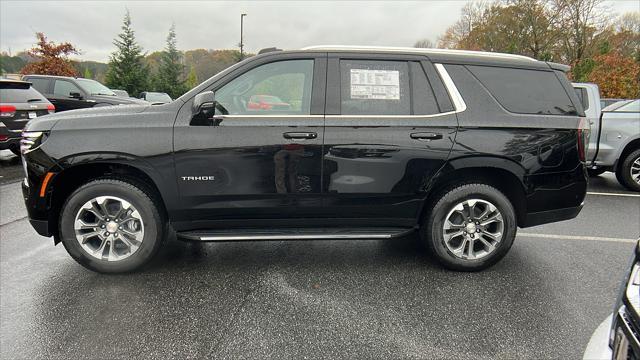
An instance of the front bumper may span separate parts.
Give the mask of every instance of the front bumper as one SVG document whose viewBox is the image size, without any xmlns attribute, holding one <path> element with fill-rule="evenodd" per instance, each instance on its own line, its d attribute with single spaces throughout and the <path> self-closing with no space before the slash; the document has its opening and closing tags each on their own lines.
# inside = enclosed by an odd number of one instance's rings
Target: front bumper
<svg viewBox="0 0 640 360">
<path fill-rule="evenodd" d="M 618 312 L 615 322 L 616 326 L 613 330 L 614 338 L 612 359 L 617 360 L 640 360 L 640 324 L 637 323 L 639 319 L 635 318 L 626 306 L 622 306 Z"/>
<path fill-rule="evenodd" d="M 50 221 L 45 211 L 48 209 L 48 197 L 40 198 L 35 194 L 31 194 L 32 187 L 28 185 L 26 180 L 22 182 L 22 190 L 23 196 L 27 210 L 29 221 L 38 234 L 47 237 L 52 237 L 52 230 L 49 225 Z"/>
</svg>

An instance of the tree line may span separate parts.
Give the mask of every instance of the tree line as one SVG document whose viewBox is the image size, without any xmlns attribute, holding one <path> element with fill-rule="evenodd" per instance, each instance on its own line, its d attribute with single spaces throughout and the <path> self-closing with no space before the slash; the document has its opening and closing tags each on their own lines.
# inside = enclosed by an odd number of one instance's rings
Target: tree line
<svg viewBox="0 0 640 360">
<path fill-rule="evenodd" d="M 6 53 L 0 54 L 0 73 L 43 74 L 65 76 L 80 76 L 99 80 L 111 88 L 126 90 L 131 96 L 137 96 L 144 91 L 166 92 L 173 98 L 178 97 L 198 84 L 240 60 L 239 50 L 214 50 L 198 49 L 182 52 L 177 49 L 176 33 L 174 24 L 169 28 L 164 50 L 146 53 L 136 40 L 129 11 L 124 16 L 121 33 L 114 39 L 115 50 L 111 55 L 108 64 L 91 61 L 77 61 L 69 59 L 69 55 L 76 55 L 81 52 L 69 42 L 57 43 L 48 40 L 44 33 L 36 33 L 37 42 L 33 48 L 12 56 Z"/>
<path fill-rule="evenodd" d="M 613 16 L 602 0 L 509 0 L 504 1 L 475 1 L 465 5 L 457 22 L 448 28 L 438 39 L 436 44 L 427 39 L 416 42 L 415 47 L 433 47 L 511 53 L 529 56 L 539 60 L 557 62 L 571 65 L 572 69 L 569 75 L 573 81 L 598 83 L 603 97 L 620 98 L 640 98 L 640 12 L 627 13 L 620 16 Z"/>
</svg>

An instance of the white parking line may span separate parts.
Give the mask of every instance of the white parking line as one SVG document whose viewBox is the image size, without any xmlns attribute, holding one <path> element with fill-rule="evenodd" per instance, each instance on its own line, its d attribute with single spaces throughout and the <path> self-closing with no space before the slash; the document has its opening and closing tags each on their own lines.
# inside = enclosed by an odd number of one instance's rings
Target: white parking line
<svg viewBox="0 0 640 360">
<path fill-rule="evenodd" d="M 633 194 L 621 193 L 617 193 L 597 192 L 587 192 L 588 195 L 595 195 L 610 196 L 614 196 L 633 197 L 640 197 L 640 194 Z"/>
<path fill-rule="evenodd" d="M 568 240 L 589 241 L 617 242 L 618 243 L 634 243 L 638 241 L 638 239 L 624 238 L 605 237 L 585 236 L 560 235 L 554 234 L 546 234 L 524 233 L 518 232 L 517 236 L 523 237 L 534 238 L 560 239 Z"/>
</svg>

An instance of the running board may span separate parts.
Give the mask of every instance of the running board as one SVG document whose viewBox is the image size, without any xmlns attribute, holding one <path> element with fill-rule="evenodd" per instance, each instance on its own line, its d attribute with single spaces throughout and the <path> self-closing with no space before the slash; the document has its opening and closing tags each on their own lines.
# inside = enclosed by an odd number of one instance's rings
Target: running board
<svg viewBox="0 0 640 360">
<path fill-rule="evenodd" d="M 197 241 L 213 241 L 217 242 L 230 241 L 246 241 L 269 240 L 277 241 L 288 240 L 372 240 L 389 239 L 401 237 L 410 234 L 416 230 L 414 228 L 318 228 L 282 228 L 278 229 L 232 229 L 180 232 L 176 235 L 184 240 Z"/>
</svg>

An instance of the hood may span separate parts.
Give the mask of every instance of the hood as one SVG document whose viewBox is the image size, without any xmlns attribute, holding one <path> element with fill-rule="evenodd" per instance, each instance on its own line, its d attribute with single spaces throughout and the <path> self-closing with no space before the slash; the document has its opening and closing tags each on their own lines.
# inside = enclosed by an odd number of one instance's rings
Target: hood
<svg viewBox="0 0 640 360">
<path fill-rule="evenodd" d="M 47 131 L 52 130 L 57 123 L 62 120 L 70 126 L 82 128 L 83 124 L 92 123 L 96 121 L 103 121 L 109 118 L 118 117 L 125 117 L 130 115 L 144 112 L 150 106 L 146 101 L 144 106 L 140 105 L 103 106 L 91 108 L 73 110 L 56 113 L 36 118 L 28 122 L 23 131 Z"/>
<path fill-rule="evenodd" d="M 105 95 L 92 95 L 91 98 L 92 99 L 99 103 L 101 102 L 108 103 L 115 105 L 134 104 L 144 105 L 148 105 L 148 102 L 140 99 L 132 98 L 128 98 L 115 96 Z"/>
</svg>

